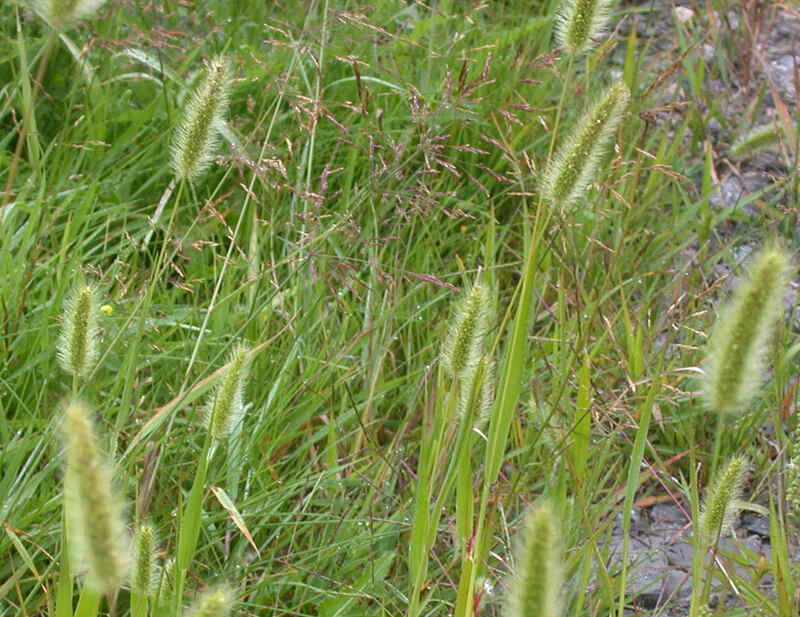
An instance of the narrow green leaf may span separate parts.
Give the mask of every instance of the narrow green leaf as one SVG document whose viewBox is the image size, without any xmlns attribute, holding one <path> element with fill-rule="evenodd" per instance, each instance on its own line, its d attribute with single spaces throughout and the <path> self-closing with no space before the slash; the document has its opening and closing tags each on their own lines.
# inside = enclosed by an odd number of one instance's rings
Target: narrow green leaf
<svg viewBox="0 0 800 617">
<path fill-rule="evenodd" d="M 631 514 L 635 495 L 639 487 L 641 462 L 647 441 L 647 435 L 656 394 L 660 387 L 660 381 L 657 377 L 652 383 L 646 400 L 639 411 L 639 421 L 629 465 L 625 490 L 625 498 L 622 513 L 623 539 L 622 570 L 619 579 L 619 593 L 618 616 L 623 617 L 625 608 L 627 566 L 630 541 Z M 659 376 L 661 372 L 659 367 L 655 374 Z"/>
<path fill-rule="evenodd" d="M 591 433 L 591 393 L 589 353 L 584 356 L 584 361 L 580 371 L 576 405 L 572 447 L 571 454 L 574 476 L 577 482 L 581 483 L 585 475 L 586 466 L 588 458 Z"/>
</svg>

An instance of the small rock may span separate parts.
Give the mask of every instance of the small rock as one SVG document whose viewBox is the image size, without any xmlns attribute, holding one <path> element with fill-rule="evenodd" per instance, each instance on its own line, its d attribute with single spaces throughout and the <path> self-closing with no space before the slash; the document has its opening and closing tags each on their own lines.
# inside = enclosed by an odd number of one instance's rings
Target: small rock
<svg viewBox="0 0 800 617">
<path fill-rule="evenodd" d="M 692 565 L 693 552 L 693 548 L 691 544 L 685 541 L 680 541 L 665 546 L 664 550 L 667 561 L 669 565 L 676 567 L 689 569 Z"/>
<path fill-rule="evenodd" d="M 651 521 L 651 526 L 654 530 L 671 529 L 682 529 L 688 522 L 686 516 L 679 506 L 671 503 L 658 504 L 649 509 L 649 514 Z"/>
<path fill-rule="evenodd" d="M 662 583 L 662 603 L 666 602 L 672 598 L 672 601 L 686 599 L 691 595 L 691 573 L 674 569 L 668 571 Z"/>
</svg>

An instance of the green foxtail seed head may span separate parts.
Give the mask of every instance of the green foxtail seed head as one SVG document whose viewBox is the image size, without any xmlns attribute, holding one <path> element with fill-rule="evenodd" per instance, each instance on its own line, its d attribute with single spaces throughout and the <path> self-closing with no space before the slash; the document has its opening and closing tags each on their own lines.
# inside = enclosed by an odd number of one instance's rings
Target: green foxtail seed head
<svg viewBox="0 0 800 617">
<path fill-rule="evenodd" d="M 518 561 L 518 571 L 511 584 L 510 595 L 506 608 L 506 617 L 559 617 L 561 613 L 559 598 L 562 584 L 562 571 L 556 518 L 551 504 L 545 501 L 527 515 L 524 529 L 522 546 Z"/>
<path fill-rule="evenodd" d="M 775 325 L 783 310 L 782 300 L 790 271 L 790 260 L 786 252 L 776 246 L 761 250 L 751 263 L 748 274 L 738 285 L 731 299 L 723 309 L 708 344 L 709 349 L 704 369 L 704 395 L 711 409 L 719 413 L 734 413 L 743 410 L 754 396 L 763 377 L 764 363 L 769 340 Z"/>
<path fill-rule="evenodd" d="M 243 346 L 236 346 L 231 353 L 228 364 L 206 407 L 206 421 L 213 437 L 219 439 L 227 435 L 235 424 L 241 420 L 244 410 L 244 389 L 249 367 L 248 356 L 249 350 Z"/>
<path fill-rule="evenodd" d="M 65 308 L 62 319 L 62 328 L 57 347 L 58 360 L 64 370 L 73 376 L 83 377 L 88 374 L 97 358 L 97 342 L 98 334 L 97 317 L 98 309 L 97 294 L 95 288 L 88 284 L 82 283 L 75 286 L 68 295 L 65 304 Z"/>
<path fill-rule="evenodd" d="M 187 617 L 225 617 L 230 614 L 234 601 L 233 594 L 229 587 L 224 586 L 203 590 L 189 608 L 187 613 Z"/>
<path fill-rule="evenodd" d="M 176 563 L 174 558 L 168 558 L 158 572 L 157 585 L 158 588 L 155 599 L 156 605 L 160 607 L 168 606 L 172 600 L 173 590 L 174 592 L 175 571 Z"/>
<path fill-rule="evenodd" d="M 105 0 L 38 0 L 37 5 L 40 12 L 51 25 L 56 28 L 63 28 L 73 24 L 82 19 L 89 17 L 98 11 L 105 2 Z"/>
<path fill-rule="evenodd" d="M 786 500 L 788 512 L 788 518 L 792 523 L 796 525 L 800 524 L 800 457 L 793 457 L 787 465 L 785 485 L 786 487 Z"/>
<path fill-rule="evenodd" d="M 471 289 L 458 303 L 444 343 L 442 354 L 442 362 L 445 369 L 454 377 L 461 378 L 469 371 L 474 371 L 480 359 L 484 341 L 488 328 L 491 301 L 489 295 L 488 286 L 480 280 L 475 283 Z"/>
<path fill-rule="evenodd" d="M 581 118 L 578 123 L 547 165 L 541 180 L 542 195 L 551 207 L 559 208 L 562 213 L 569 211 L 586 193 L 589 183 L 598 177 L 597 168 L 622 119 L 630 98 L 630 93 L 625 83 L 619 82 L 609 88 L 599 100 Z"/>
<path fill-rule="evenodd" d="M 703 509 L 700 516 L 699 525 L 700 538 L 706 548 L 710 547 L 720 537 L 729 530 L 740 508 L 739 503 L 745 477 L 749 467 L 749 461 L 743 456 L 736 456 L 731 459 L 715 480 L 707 495 Z"/>
<path fill-rule="evenodd" d="M 484 360 L 485 369 L 483 373 L 483 380 L 481 384 L 481 393 L 478 412 L 476 422 L 476 426 L 479 428 L 483 427 L 489 419 L 494 404 L 496 385 L 496 364 L 494 360 Z"/>
<path fill-rule="evenodd" d="M 774 122 L 766 125 L 754 128 L 734 143 L 731 149 L 731 155 L 737 159 L 742 159 L 761 150 L 765 149 L 779 142 L 784 133 L 782 124 L 778 122 Z"/>
<path fill-rule="evenodd" d="M 125 532 L 119 505 L 112 492 L 110 468 L 99 449 L 95 432 L 88 410 L 81 402 L 73 401 L 67 406 L 64 417 L 64 431 L 66 464 L 64 493 L 71 546 L 74 550 L 73 559 L 88 566 L 86 584 L 99 593 L 111 593 L 121 585 L 126 573 L 124 554 L 126 549 Z"/>
<path fill-rule="evenodd" d="M 559 46 L 563 48 L 572 56 L 576 56 L 589 50 L 604 33 L 610 16 L 613 0 L 563 0 L 556 23 L 556 39 Z"/>
<path fill-rule="evenodd" d="M 172 148 L 172 167 L 177 179 L 194 180 L 208 168 L 218 141 L 219 130 L 223 123 L 229 101 L 230 79 L 228 64 L 222 57 L 216 57 L 207 64 L 207 75 L 199 89 L 194 92 L 189 103 L 183 120 L 176 132 Z"/>
<path fill-rule="evenodd" d="M 137 531 L 135 538 L 135 545 L 134 566 L 132 572 L 131 588 L 134 592 L 148 597 L 153 596 L 157 588 L 155 553 L 155 540 L 153 527 L 148 524 L 142 524 Z"/>
<path fill-rule="evenodd" d="M 796 525 L 800 524 L 800 439 L 800 431 L 796 430 L 791 446 L 791 451 L 789 455 L 789 461 L 786 467 L 784 483 L 786 496 L 787 512 L 789 521 Z"/>
<path fill-rule="evenodd" d="M 480 429 L 488 420 L 493 406 L 496 380 L 495 375 L 495 362 L 486 356 L 482 356 L 474 370 L 467 371 L 462 378 L 459 390 L 459 397 L 457 410 L 458 416 L 461 420 L 470 419 L 474 427 Z"/>
</svg>

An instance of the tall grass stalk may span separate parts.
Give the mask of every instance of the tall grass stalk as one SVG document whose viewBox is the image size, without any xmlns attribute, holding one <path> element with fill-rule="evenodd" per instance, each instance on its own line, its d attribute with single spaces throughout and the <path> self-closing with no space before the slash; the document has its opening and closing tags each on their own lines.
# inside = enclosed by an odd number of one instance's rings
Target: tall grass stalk
<svg viewBox="0 0 800 617">
<path fill-rule="evenodd" d="M 205 439 L 189 496 L 180 521 L 178 535 L 178 546 L 175 575 L 175 614 L 180 616 L 182 604 L 185 575 L 196 550 L 202 517 L 202 499 L 204 494 L 209 461 L 213 452 L 212 445 L 220 442 L 227 434 L 233 424 L 241 419 L 243 404 L 243 393 L 247 372 L 248 351 L 243 347 L 237 346 L 232 352 L 226 369 L 206 406 L 205 423 Z"/>
<path fill-rule="evenodd" d="M 472 616 L 475 583 L 487 549 L 485 542 L 486 522 L 492 487 L 498 476 L 505 456 L 505 450 L 512 421 L 514 417 L 521 389 L 522 370 L 525 358 L 537 261 L 545 229 L 550 218 L 548 209 L 539 206 L 536 211 L 534 223 L 526 250 L 525 264 L 519 286 L 516 310 L 512 312 L 514 316 L 512 329 L 504 356 L 501 375 L 493 408 L 491 413 L 485 459 L 480 503 L 472 547 L 462 564 L 454 616 L 459 617 L 468 617 Z"/>
</svg>

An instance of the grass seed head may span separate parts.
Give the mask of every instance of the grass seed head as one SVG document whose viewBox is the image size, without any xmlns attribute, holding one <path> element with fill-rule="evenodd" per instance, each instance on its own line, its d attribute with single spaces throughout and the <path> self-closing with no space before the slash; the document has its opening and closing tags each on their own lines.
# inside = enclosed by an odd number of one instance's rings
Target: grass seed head
<svg viewBox="0 0 800 617">
<path fill-rule="evenodd" d="M 734 143 L 731 148 L 731 155 L 737 159 L 743 159 L 759 151 L 767 148 L 779 142 L 784 134 L 782 123 L 777 122 L 773 122 L 766 125 L 754 128 Z"/>
<path fill-rule="evenodd" d="M 183 120 L 176 133 L 172 148 L 172 168 L 177 178 L 190 181 L 200 176 L 209 166 L 219 138 L 219 130 L 223 123 L 228 106 L 231 79 L 227 62 L 222 57 L 216 57 L 207 64 L 207 74 L 200 88 L 194 92 L 188 105 Z"/>
<path fill-rule="evenodd" d="M 751 263 L 748 274 L 738 285 L 731 299 L 723 309 L 708 344 L 709 350 L 704 369 L 704 394 L 710 408 L 719 413 L 734 413 L 744 410 L 755 394 L 762 379 L 767 348 L 775 325 L 783 310 L 782 300 L 791 268 L 790 259 L 785 251 L 777 247 L 770 247 L 760 251 Z"/>
<path fill-rule="evenodd" d="M 176 563 L 174 558 L 170 558 L 165 561 L 163 565 L 159 570 L 157 578 L 157 591 L 155 595 L 155 601 L 156 605 L 161 607 L 168 606 L 172 600 L 174 588 Z"/>
<path fill-rule="evenodd" d="M 718 538 L 728 532 L 738 513 L 743 484 L 749 465 L 748 459 L 743 456 L 737 456 L 731 459 L 715 480 L 708 493 L 700 518 L 699 524 L 700 538 L 706 548 L 710 547 Z"/>
<path fill-rule="evenodd" d="M 481 394 L 476 422 L 476 426 L 480 427 L 484 426 L 489 419 L 494 405 L 496 386 L 496 364 L 494 360 L 486 359 L 484 364 L 485 368 L 481 385 Z"/>
<path fill-rule="evenodd" d="M 132 590 L 146 596 L 152 596 L 156 590 L 155 540 L 153 527 L 148 524 L 142 524 L 137 531 L 135 539 L 135 553 L 131 584 Z"/>
<path fill-rule="evenodd" d="M 71 25 L 80 20 L 91 16 L 97 12 L 105 2 L 105 0 L 39 0 L 38 7 L 41 13 L 52 26 L 59 29 Z"/>
<path fill-rule="evenodd" d="M 480 359 L 474 370 L 467 372 L 461 380 L 457 410 L 460 420 L 471 419 L 472 425 L 477 428 L 483 427 L 489 419 L 493 405 L 496 381 L 496 371 L 495 362 L 484 355 Z"/>
<path fill-rule="evenodd" d="M 187 617 L 225 617 L 230 614 L 234 603 L 233 593 L 227 585 L 214 588 L 204 590 L 191 605 L 187 613 Z"/>
<path fill-rule="evenodd" d="M 112 492 L 111 469 L 101 453 L 88 409 L 81 402 L 71 401 L 66 409 L 64 419 L 64 431 L 66 462 L 65 483 L 65 495 L 70 543 L 74 550 L 73 558 L 79 563 L 85 563 L 89 566 L 86 584 L 99 593 L 110 594 L 119 587 L 126 575 L 125 546 L 125 532 L 119 505 Z"/>
<path fill-rule="evenodd" d="M 578 123 L 547 165 L 542 178 L 541 187 L 543 197 L 550 206 L 559 209 L 563 213 L 568 212 L 584 196 L 591 181 L 599 178 L 598 166 L 622 119 L 630 98 L 630 93 L 625 83 L 619 82 L 609 88 L 603 95 L 581 118 Z"/>
<path fill-rule="evenodd" d="M 800 457 L 793 457 L 787 465 L 785 485 L 786 487 L 786 500 L 788 511 L 788 517 L 791 522 L 796 525 L 800 524 Z"/>
<path fill-rule="evenodd" d="M 470 371 L 474 371 L 480 359 L 484 341 L 488 328 L 491 302 L 487 285 L 479 279 L 470 290 L 458 303 L 443 346 L 442 357 L 443 366 L 453 377 L 462 378 Z"/>
<path fill-rule="evenodd" d="M 614 0 L 563 0 L 556 23 L 556 39 L 559 46 L 565 49 L 572 56 L 576 56 L 589 50 L 605 32 Z"/>
<path fill-rule="evenodd" d="M 98 337 L 97 314 L 98 310 L 97 293 L 94 287 L 84 282 L 73 287 L 66 300 L 62 321 L 62 328 L 57 347 L 57 353 L 60 364 L 65 371 L 74 376 L 83 377 L 88 374 L 97 358 L 97 341 Z"/>
<path fill-rule="evenodd" d="M 235 424 L 241 420 L 244 410 L 244 390 L 249 368 L 248 354 L 249 350 L 245 347 L 240 345 L 235 347 L 231 353 L 228 364 L 220 381 L 213 393 L 206 408 L 206 418 L 209 429 L 215 439 L 220 439 L 228 434 Z"/>
<path fill-rule="evenodd" d="M 527 515 L 523 535 L 522 549 L 518 561 L 518 572 L 512 581 L 506 613 L 506 617 L 558 617 L 561 613 L 559 598 L 562 584 L 562 570 L 557 527 L 555 515 L 551 504 L 545 501 Z"/>
</svg>

